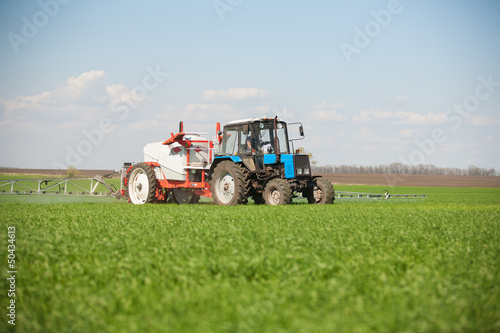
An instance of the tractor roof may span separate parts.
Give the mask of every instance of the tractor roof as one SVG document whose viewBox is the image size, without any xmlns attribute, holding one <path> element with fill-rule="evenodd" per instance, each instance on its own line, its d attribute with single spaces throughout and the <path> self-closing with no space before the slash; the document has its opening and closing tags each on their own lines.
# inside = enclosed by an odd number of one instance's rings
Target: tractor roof
<svg viewBox="0 0 500 333">
<path fill-rule="evenodd" d="M 257 122 L 264 121 L 272 121 L 275 119 L 272 117 L 265 116 L 263 117 L 250 118 L 232 121 L 226 124 L 225 126 L 229 125 L 244 124 Z M 280 122 L 282 121 L 280 118 L 276 119 Z"/>
</svg>

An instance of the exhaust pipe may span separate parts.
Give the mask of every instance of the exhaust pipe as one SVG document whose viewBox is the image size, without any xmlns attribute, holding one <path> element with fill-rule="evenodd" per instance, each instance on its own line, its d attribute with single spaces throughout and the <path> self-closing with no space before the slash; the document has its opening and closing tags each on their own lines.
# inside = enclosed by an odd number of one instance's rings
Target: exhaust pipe
<svg viewBox="0 0 500 333">
<path fill-rule="evenodd" d="M 279 139 L 277 135 L 277 116 L 275 116 L 274 121 L 274 149 L 276 156 L 276 162 L 279 163 L 280 163 L 280 144 Z"/>
</svg>

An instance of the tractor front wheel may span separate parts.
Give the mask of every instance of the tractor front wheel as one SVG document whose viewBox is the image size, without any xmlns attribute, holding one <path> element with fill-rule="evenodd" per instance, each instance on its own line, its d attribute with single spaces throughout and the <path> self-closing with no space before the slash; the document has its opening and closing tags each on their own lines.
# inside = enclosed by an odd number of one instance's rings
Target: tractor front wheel
<svg viewBox="0 0 500 333">
<path fill-rule="evenodd" d="M 129 174 L 127 190 L 128 197 L 130 202 L 137 205 L 141 204 L 150 203 L 155 199 L 156 191 L 156 179 L 153 168 L 149 165 L 145 163 L 139 163 L 131 169 Z"/>
<path fill-rule="evenodd" d="M 271 205 L 283 205 L 290 204 L 292 200 L 292 190 L 290 186 L 286 180 L 280 179 L 273 179 L 266 185 L 263 196 L 266 204 Z"/>
<path fill-rule="evenodd" d="M 329 181 L 322 178 L 318 178 L 314 180 L 314 187 L 312 192 L 308 193 L 307 198 L 309 204 L 329 204 L 333 203 L 335 199 L 335 195 L 333 186 Z"/>
<path fill-rule="evenodd" d="M 219 205 L 237 205 L 246 203 L 247 198 L 245 196 L 246 188 L 245 174 L 243 168 L 239 165 L 231 161 L 223 161 L 215 167 L 211 182 L 210 182 L 212 194 L 215 203 Z"/>
</svg>

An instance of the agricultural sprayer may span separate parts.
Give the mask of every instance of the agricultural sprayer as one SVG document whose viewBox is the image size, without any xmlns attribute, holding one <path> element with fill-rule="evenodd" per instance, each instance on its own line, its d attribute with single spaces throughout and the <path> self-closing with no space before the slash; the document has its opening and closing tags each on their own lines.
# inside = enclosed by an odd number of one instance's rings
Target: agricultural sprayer
<svg viewBox="0 0 500 333">
<path fill-rule="evenodd" d="M 294 142 L 305 138 L 302 123 L 287 123 L 278 118 L 263 117 L 235 121 L 225 124 L 222 130 L 219 122 L 216 126 L 216 135 L 212 141 L 208 133 L 184 131 L 183 121 L 179 125 L 179 131 L 166 140 L 147 144 L 144 148 L 144 161 L 139 163 L 124 163 L 121 172 L 121 186 L 118 191 L 113 185 L 108 185 L 102 176 L 87 179 L 91 184 L 85 187 L 81 185 L 82 179 L 57 179 L 11 180 L 0 181 L 0 193 L 83 195 L 103 195 L 94 191 L 98 184 L 103 184 L 107 191 L 104 195 L 113 195 L 118 198 L 124 198 L 134 204 L 157 203 L 197 203 L 201 197 L 211 197 L 217 205 L 233 205 L 246 204 L 250 198 L 257 204 L 281 205 L 290 203 L 295 196 L 305 198 L 309 204 L 331 204 L 336 199 L 361 198 L 382 199 L 409 198 L 424 198 L 426 195 L 400 195 L 341 192 L 335 193 L 331 182 L 321 177 L 312 175 L 309 156 L 294 149 Z M 68 187 L 71 183 L 79 189 L 75 192 L 68 192 Z M 290 136 L 289 129 L 293 129 L 297 132 Z M 11 191 L 5 190 L 10 185 Z M 34 189 L 33 182 L 38 184 Z M 59 191 L 48 191 L 55 188 Z"/>
<path fill-rule="evenodd" d="M 147 144 L 144 148 L 144 162 L 135 164 L 127 163 L 123 166 L 121 195 L 134 204 L 174 201 L 178 203 L 196 203 L 201 196 L 212 197 L 215 203 L 221 205 L 232 205 L 245 204 L 251 197 L 256 204 L 280 205 L 290 203 L 293 197 L 299 195 L 306 198 L 309 203 L 328 204 L 334 201 L 334 189 L 329 181 L 317 176 L 312 177 L 309 156 L 293 150 L 293 142 L 304 138 L 302 123 L 289 124 L 277 118 L 263 117 L 230 122 L 221 130 L 220 123 L 217 123 L 215 140 L 211 141 L 207 133 L 190 132 L 184 131 L 182 121 L 179 126 L 179 132 L 165 141 Z M 290 125 L 297 129 L 296 137 L 290 139 L 288 129 Z"/>
</svg>

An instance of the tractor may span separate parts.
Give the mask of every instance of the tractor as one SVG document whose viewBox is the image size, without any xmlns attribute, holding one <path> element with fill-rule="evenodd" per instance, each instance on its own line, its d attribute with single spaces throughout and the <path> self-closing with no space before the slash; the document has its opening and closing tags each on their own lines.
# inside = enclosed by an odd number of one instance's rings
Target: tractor
<svg viewBox="0 0 500 333">
<path fill-rule="evenodd" d="M 302 123 L 287 123 L 278 118 L 263 117 L 234 121 L 226 124 L 223 128 L 217 123 L 215 140 L 211 141 L 207 133 L 196 133 L 184 132 L 182 121 L 179 125 L 179 132 L 165 141 L 147 144 L 144 148 L 144 162 L 135 164 L 125 162 L 122 172 L 122 184 L 121 195 L 127 197 L 129 202 L 135 204 L 171 202 L 184 203 L 197 203 L 201 196 L 212 197 L 217 205 L 231 205 L 246 204 L 251 197 L 255 204 L 281 205 L 291 203 L 293 197 L 302 196 L 311 204 L 329 204 L 334 202 L 335 196 L 332 184 L 327 180 L 317 176 L 312 177 L 309 156 L 294 150 L 293 142 L 305 138 Z M 289 139 L 288 126 L 297 127 L 299 137 Z"/>
</svg>

